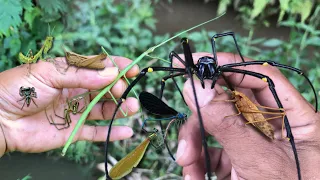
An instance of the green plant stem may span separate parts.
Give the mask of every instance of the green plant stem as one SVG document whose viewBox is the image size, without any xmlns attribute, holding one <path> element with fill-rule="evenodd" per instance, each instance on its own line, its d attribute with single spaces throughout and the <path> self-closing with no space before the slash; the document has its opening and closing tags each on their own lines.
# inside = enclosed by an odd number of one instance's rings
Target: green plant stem
<svg viewBox="0 0 320 180">
<path fill-rule="evenodd" d="M 71 144 L 73 141 L 76 134 L 81 126 L 82 126 L 90 112 L 94 106 L 104 95 L 106 93 L 111 90 L 111 89 L 121 77 L 125 75 L 133 66 L 139 62 L 147 55 L 152 52 L 157 48 L 179 36 L 187 32 L 204 25 L 217 19 L 224 15 L 226 13 L 222 13 L 221 15 L 217 17 L 200 24 L 181 32 L 170 38 L 162 42 L 157 45 L 150 48 L 146 51 L 143 53 L 136 59 L 131 63 L 124 69 L 123 69 L 112 83 L 104 88 L 89 104 L 87 108 L 83 113 L 77 123 L 67 141 L 62 151 L 62 156 L 64 156 L 65 155 L 68 148 Z"/>
</svg>

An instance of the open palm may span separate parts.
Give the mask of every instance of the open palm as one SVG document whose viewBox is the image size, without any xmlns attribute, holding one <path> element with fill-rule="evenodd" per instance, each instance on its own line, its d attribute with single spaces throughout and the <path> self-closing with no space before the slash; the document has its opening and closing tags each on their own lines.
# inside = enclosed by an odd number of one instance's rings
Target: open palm
<svg viewBox="0 0 320 180">
<path fill-rule="evenodd" d="M 44 62 L 41 61 L 36 64 L 31 64 L 31 74 L 28 75 L 27 65 L 23 65 L 0 73 L 0 117 L 3 133 L 5 136 L 5 143 L 7 143 L 6 151 L 37 152 L 41 152 L 60 147 L 64 145 L 81 114 L 81 113 L 74 115 L 70 112 L 71 122 L 70 127 L 65 129 L 59 130 L 48 122 L 47 116 L 55 121 L 55 123 L 63 123 L 65 120 L 55 116 L 54 111 L 60 116 L 64 117 L 64 109 L 67 108 L 66 101 L 76 95 L 81 94 L 93 90 L 101 89 L 112 82 L 118 74 L 118 68 L 112 66 L 109 60 L 105 60 L 107 67 L 102 71 L 83 69 L 78 70 L 74 67 L 70 67 L 65 74 L 59 72 L 54 63 Z M 99 126 L 92 126 L 84 125 L 77 134 L 75 140 L 105 141 L 107 133 L 107 127 Z M 87 119 L 88 120 L 98 120 L 109 119 L 115 107 L 114 103 L 110 101 L 99 102 L 92 110 Z M 128 127 L 119 126 L 113 128 L 112 133 L 111 140 L 119 140 L 127 138 L 132 135 L 132 129 Z M 33 87 L 38 97 L 33 97 L 28 107 L 26 103 L 22 109 L 24 102 L 18 91 L 22 87 Z M 128 98 L 123 107 L 128 109 L 129 115 L 133 114 L 138 110 L 139 106 L 137 100 L 133 98 Z M 111 91 L 116 98 L 122 94 L 126 87 L 126 83 L 120 79 Z M 122 57 L 113 57 L 120 69 L 126 67 L 131 61 Z M 79 111 L 95 94 L 93 93 L 80 100 Z M 135 76 L 139 71 L 138 67 L 134 67 L 125 75 L 129 78 Z M 56 58 L 56 62 L 65 62 L 64 58 Z M 6 145 L 1 142 L 0 147 L 5 147 Z"/>
</svg>

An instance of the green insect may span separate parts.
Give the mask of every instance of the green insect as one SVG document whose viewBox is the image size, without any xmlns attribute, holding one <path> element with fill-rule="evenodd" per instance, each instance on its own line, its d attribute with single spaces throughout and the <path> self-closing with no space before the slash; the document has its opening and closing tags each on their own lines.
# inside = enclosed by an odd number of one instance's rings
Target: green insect
<svg viewBox="0 0 320 180">
<path fill-rule="evenodd" d="M 21 106 L 21 111 L 25 105 L 26 103 L 28 108 L 29 107 L 31 103 L 31 101 L 38 107 L 34 100 L 33 99 L 33 98 L 37 98 L 37 93 L 35 92 L 35 88 L 33 87 L 25 87 L 21 86 L 19 90 L 19 95 L 22 97 L 24 97 L 16 102 L 18 102 L 24 100 L 25 100 L 22 107 Z"/>
<path fill-rule="evenodd" d="M 46 55 L 51 48 L 52 48 L 53 42 L 53 37 L 51 36 L 47 36 L 43 45 L 39 51 L 34 55 L 33 54 L 31 48 L 28 52 L 27 55 L 23 55 L 20 51 L 19 56 L 19 58 L 22 62 L 30 64 L 31 63 L 36 63 L 38 59 L 43 59 L 42 54 Z"/>
<path fill-rule="evenodd" d="M 31 63 L 36 63 L 38 60 L 39 59 L 43 60 L 43 56 L 41 55 L 46 55 L 51 48 L 52 48 L 53 44 L 53 36 L 49 36 L 51 35 L 47 36 L 42 46 L 38 52 L 37 52 L 34 56 L 32 51 L 31 48 L 25 56 L 21 51 L 19 54 L 19 60 L 24 63 L 29 64 L 28 69 L 28 74 L 30 74 L 31 68 Z M 49 31 L 50 33 L 50 30 Z"/>
</svg>

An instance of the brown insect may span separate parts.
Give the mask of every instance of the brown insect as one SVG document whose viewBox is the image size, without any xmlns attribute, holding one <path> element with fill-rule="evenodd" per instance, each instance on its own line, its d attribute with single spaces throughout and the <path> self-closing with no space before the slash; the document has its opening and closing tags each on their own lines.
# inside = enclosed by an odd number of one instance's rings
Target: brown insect
<svg viewBox="0 0 320 180">
<path fill-rule="evenodd" d="M 80 97 L 69 100 L 67 98 L 67 108 L 64 109 L 64 115 L 63 117 L 59 115 L 55 112 L 54 105 L 53 103 L 53 109 L 55 116 L 60 118 L 64 120 L 64 122 L 62 123 L 58 123 L 54 121 L 51 115 L 50 116 L 50 120 L 47 114 L 46 110 L 45 108 L 45 112 L 47 119 L 51 125 L 53 125 L 59 130 L 66 129 L 70 127 L 71 121 L 70 113 L 72 113 L 74 115 L 78 114 L 76 113 L 81 113 L 86 109 L 86 105 L 84 106 L 79 110 L 79 102 L 83 97 L 80 96 Z M 62 126 L 63 127 L 58 127 L 58 126 Z"/>
<path fill-rule="evenodd" d="M 65 55 L 68 66 L 65 70 L 65 72 L 67 71 L 70 66 L 71 65 L 75 66 L 79 68 L 98 69 L 103 69 L 105 68 L 105 64 L 101 61 L 104 60 L 107 56 L 107 55 L 103 53 L 93 57 L 89 57 L 85 56 L 69 51 L 66 51 L 64 48 L 65 54 Z"/>
<path fill-rule="evenodd" d="M 224 118 L 235 116 L 242 114 L 244 118 L 248 121 L 246 124 L 251 124 L 257 128 L 264 134 L 268 137 L 273 140 L 274 138 L 274 129 L 270 123 L 267 121 L 273 119 L 282 118 L 282 130 L 283 132 L 284 124 L 284 118 L 286 114 L 285 115 L 284 109 L 280 108 L 274 108 L 263 106 L 256 104 L 255 104 L 244 94 L 235 90 L 231 91 L 232 100 L 223 100 L 222 101 L 229 102 L 234 102 L 236 108 L 238 112 L 237 114 L 227 116 Z M 262 111 L 258 109 L 258 107 L 263 108 L 267 110 L 279 111 L 281 112 L 276 112 Z M 263 114 L 274 115 L 273 117 L 265 118 Z M 222 100 L 215 100 L 217 101 L 221 101 Z"/>
</svg>

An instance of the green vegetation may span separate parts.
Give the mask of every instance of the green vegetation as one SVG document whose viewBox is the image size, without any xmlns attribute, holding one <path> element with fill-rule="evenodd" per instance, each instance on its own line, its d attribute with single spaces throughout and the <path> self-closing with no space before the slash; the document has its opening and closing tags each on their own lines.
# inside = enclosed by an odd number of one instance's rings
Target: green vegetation
<svg viewBox="0 0 320 180">
<path fill-rule="evenodd" d="M 156 35 L 156 19 L 154 15 L 154 6 L 157 6 L 157 2 L 150 0 L 123 1 L 119 2 L 98 0 L 94 1 L 47 0 L 37 1 L 25 0 L 15 1 L 0 0 L 0 72 L 19 65 L 18 56 L 19 51 L 26 54 L 29 49 L 36 50 L 41 46 L 43 41 L 48 34 L 48 25 L 53 29 L 54 45 L 50 53 L 56 56 L 63 56 L 62 44 L 80 54 L 89 55 L 101 53 L 100 45 L 105 48 L 108 53 L 134 59 L 148 48 L 153 46 L 168 38 L 170 34 Z M 320 54 L 318 50 L 320 46 L 320 4 L 312 1 L 282 0 L 278 4 L 265 0 L 242 1 L 220 0 L 218 14 L 232 6 L 234 10 L 239 12 L 238 17 L 243 22 L 243 27 L 248 30 L 248 36 L 244 37 L 236 36 L 243 55 L 258 60 L 265 60 L 269 59 L 303 69 L 307 74 L 318 92 L 320 88 Z M 165 149 L 157 153 L 153 148 L 149 148 L 139 167 L 145 169 L 142 174 L 150 178 L 160 177 L 170 173 L 179 174 L 181 170 L 170 158 Z M 103 144 L 93 144 L 89 142 L 79 142 L 72 145 L 65 156 L 79 163 L 91 164 L 103 161 Z M 257 26 L 269 26 L 268 18 L 275 15 L 278 17 L 278 25 L 290 28 L 289 40 L 285 41 L 277 39 L 258 38 L 253 40 L 253 35 Z M 210 37 L 219 32 L 201 29 L 185 35 L 193 42 L 196 51 L 211 52 Z M 144 139 L 143 135 L 136 134 L 134 138 L 113 143 L 111 154 L 114 158 L 119 159 L 123 157 L 133 149 Z M 164 96 L 170 106 L 181 112 L 188 112 L 187 107 L 181 106 L 183 102 L 178 92 L 174 91 L 174 87 L 168 84 Z M 160 82 L 159 75 L 164 77 L 165 73 L 158 73 L 154 76 L 150 75 L 136 86 L 137 92 L 146 89 L 157 94 L 160 89 Z M 310 102 L 314 103 L 314 98 L 311 90 L 302 78 L 287 71 L 283 71 L 289 79 Z M 181 52 L 179 48 L 179 39 L 158 48 L 151 56 L 167 59 L 170 50 L 176 50 Z M 226 52 L 236 52 L 232 38 L 221 38 L 217 40 L 218 50 Z M 141 116 L 137 115 L 126 120 L 119 120 L 115 124 L 126 124 L 134 128 L 137 133 L 140 129 L 136 122 L 141 121 Z M 140 68 L 152 65 L 159 65 L 168 66 L 166 62 L 156 61 L 151 58 L 144 58 L 139 64 Z M 175 149 L 177 134 L 173 132 L 169 134 L 170 145 Z M 60 156 L 61 149 L 47 153 L 53 156 Z M 181 87 L 184 81 L 181 77 L 176 79 Z M 98 125 L 107 123 L 105 122 L 93 122 Z M 148 169 L 159 169 L 159 171 L 148 171 Z"/>
</svg>

